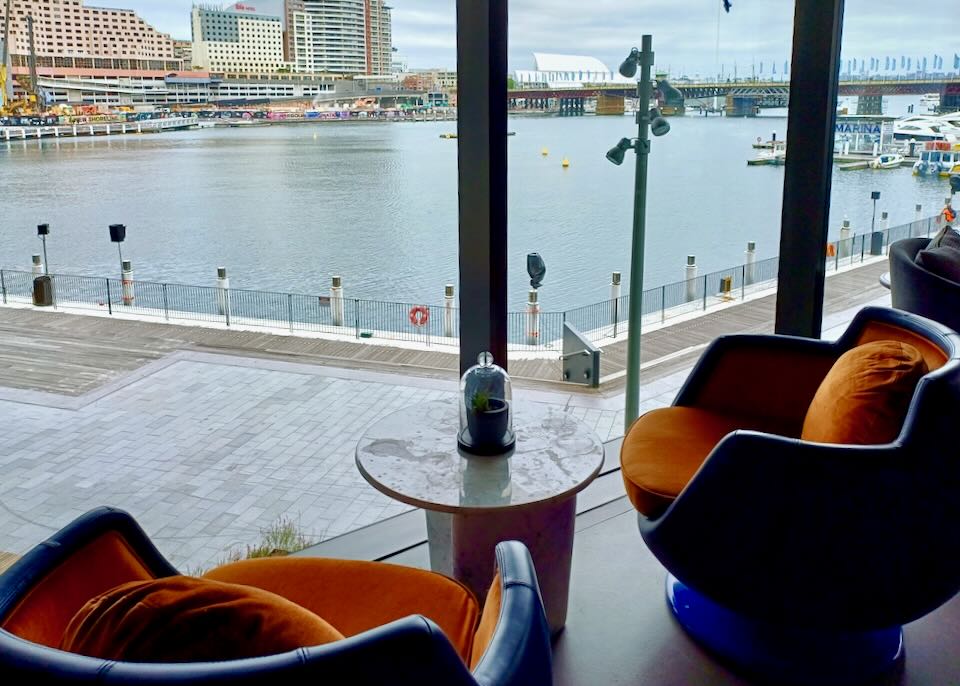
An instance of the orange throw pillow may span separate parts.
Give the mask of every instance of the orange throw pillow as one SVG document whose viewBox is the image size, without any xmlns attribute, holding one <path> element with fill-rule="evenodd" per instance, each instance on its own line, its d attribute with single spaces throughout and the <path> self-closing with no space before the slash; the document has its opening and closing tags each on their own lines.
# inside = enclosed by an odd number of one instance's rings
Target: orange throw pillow
<svg viewBox="0 0 960 686">
<path fill-rule="evenodd" d="M 277 595 L 252 587 L 181 576 L 133 582 L 118 586 L 89 601 L 71 620 L 61 641 L 60 649 L 85 656 L 129 662 L 174 663 L 221 661 L 266 656 L 344 639 L 338 631 L 317 615 Z"/>
<path fill-rule="evenodd" d="M 853 348 L 839 358 L 821 384 L 807 412 L 801 435 L 802 440 L 822 443 L 845 444 L 883 444 L 892 442 L 898 437 L 918 382 L 929 370 L 921 354 L 913 345 L 895 341 L 876 341 Z"/>
</svg>

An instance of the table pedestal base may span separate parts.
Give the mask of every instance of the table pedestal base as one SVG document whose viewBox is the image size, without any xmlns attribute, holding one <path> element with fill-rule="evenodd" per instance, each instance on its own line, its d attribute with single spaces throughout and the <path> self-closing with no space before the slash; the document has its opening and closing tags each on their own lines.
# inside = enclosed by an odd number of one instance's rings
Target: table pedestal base
<svg viewBox="0 0 960 686">
<path fill-rule="evenodd" d="M 467 585 L 483 603 L 495 573 L 495 547 L 500 541 L 515 540 L 523 542 L 530 550 L 535 566 L 550 629 L 555 635 L 564 627 L 567 613 L 576 509 L 576 496 L 558 502 L 532 505 L 490 512 L 451 514 L 426 510 L 431 566 L 433 570 L 452 577 Z"/>
</svg>

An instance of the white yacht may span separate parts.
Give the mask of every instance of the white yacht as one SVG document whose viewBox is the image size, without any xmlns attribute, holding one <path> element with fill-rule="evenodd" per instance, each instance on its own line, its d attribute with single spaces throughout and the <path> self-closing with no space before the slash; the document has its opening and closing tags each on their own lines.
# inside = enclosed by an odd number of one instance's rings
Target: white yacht
<svg viewBox="0 0 960 686">
<path fill-rule="evenodd" d="M 919 142 L 943 140 L 952 141 L 960 141 L 960 112 L 956 113 L 939 115 L 913 115 L 905 117 L 894 122 L 894 138 L 898 140 L 914 140 Z"/>
</svg>

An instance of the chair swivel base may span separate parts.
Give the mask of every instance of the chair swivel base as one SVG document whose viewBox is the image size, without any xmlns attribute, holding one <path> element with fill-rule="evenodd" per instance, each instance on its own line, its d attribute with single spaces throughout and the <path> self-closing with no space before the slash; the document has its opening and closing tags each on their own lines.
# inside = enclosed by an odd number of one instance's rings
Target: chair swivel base
<svg viewBox="0 0 960 686">
<path fill-rule="evenodd" d="M 667 599 L 674 614 L 681 625 L 698 643 L 733 666 L 772 683 L 793 685 L 846 686 L 867 682 L 889 670 L 903 654 L 903 637 L 901 627 L 865 632 L 846 632 L 822 631 L 771 624 L 740 615 L 718 604 L 668 574 L 667 581 Z"/>
</svg>

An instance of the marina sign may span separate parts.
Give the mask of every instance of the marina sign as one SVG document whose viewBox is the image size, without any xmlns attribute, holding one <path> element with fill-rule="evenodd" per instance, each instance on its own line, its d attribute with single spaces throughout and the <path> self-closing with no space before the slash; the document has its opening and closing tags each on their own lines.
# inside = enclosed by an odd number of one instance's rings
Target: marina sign
<svg viewBox="0 0 960 686">
<path fill-rule="evenodd" d="M 881 124 L 876 122 L 862 123 L 856 123 L 840 122 L 835 125 L 835 133 L 855 133 L 881 135 Z"/>
</svg>

